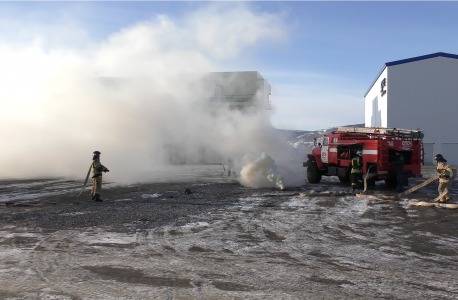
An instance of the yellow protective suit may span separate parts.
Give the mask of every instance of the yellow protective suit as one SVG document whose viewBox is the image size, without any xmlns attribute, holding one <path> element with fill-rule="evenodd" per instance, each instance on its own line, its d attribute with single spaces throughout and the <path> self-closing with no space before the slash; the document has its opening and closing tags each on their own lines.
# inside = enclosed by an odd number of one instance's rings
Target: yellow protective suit
<svg viewBox="0 0 458 300">
<path fill-rule="evenodd" d="M 99 159 L 97 159 L 93 161 L 92 165 L 92 169 L 93 177 L 92 176 L 93 184 L 91 196 L 92 194 L 93 198 L 96 194 L 100 194 L 101 193 L 102 181 L 102 174 L 103 172 L 107 172 L 108 170 L 106 167 L 101 164 Z"/>
<path fill-rule="evenodd" d="M 440 202 L 446 202 L 452 199 L 448 190 L 448 189 L 450 178 L 452 174 L 453 170 L 444 162 L 438 162 L 437 171 L 438 175 L 440 176 L 439 181 L 439 188 L 438 186 L 439 195 L 443 193 L 444 192 L 446 192 L 446 195 L 440 199 Z"/>
</svg>

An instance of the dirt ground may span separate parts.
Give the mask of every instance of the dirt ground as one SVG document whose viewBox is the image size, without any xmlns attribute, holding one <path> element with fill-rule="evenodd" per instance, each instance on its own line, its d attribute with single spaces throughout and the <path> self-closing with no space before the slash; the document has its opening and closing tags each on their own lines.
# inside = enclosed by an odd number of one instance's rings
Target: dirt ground
<svg viewBox="0 0 458 300">
<path fill-rule="evenodd" d="M 0 299 L 458 299 L 458 255 L 458 210 L 407 206 L 396 201 L 382 201 L 363 199 L 348 194 L 350 187 L 333 178 L 324 178 L 320 184 L 308 184 L 283 191 L 276 189 L 252 189 L 241 186 L 236 179 L 221 175 L 221 166 L 189 166 L 178 170 L 180 174 L 157 179 L 162 182 L 131 185 L 105 184 L 101 203 L 91 202 L 87 191 L 76 200 L 82 182 L 59 179 L 23 180 L 0 180 Z M 407 202 L 432 200 L 438 194 L 436 182 L 402 199 Z M 423 169 L 424 179 L 411 179 L 408 184 L 412 187 L 433 176 L 435 170 L 427 167 Z M 338 192 L 333 195 L 318 193 L 311 197 L 301 197 L 300 193 L 312 190 Z M 369 192 L 391 194 L 381 181 Z M 452 186 L 452 195 L 457 201 L 458 186 Z M 184 194 L 187 187 L 193 194 Z"/>
</svg>

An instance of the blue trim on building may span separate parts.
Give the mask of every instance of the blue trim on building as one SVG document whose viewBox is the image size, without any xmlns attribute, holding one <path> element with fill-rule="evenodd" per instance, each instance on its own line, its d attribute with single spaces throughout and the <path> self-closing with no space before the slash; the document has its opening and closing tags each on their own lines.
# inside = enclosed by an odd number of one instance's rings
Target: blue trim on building
<svg viewBox="0 0 458 300">
<path fill-rule="evenodd" d="M 421 56 L 395 61 L 389 62 L 384 65 L 389 66 L 397 65 L 416 61 L 428 59 L 438 57 L 446 57 L 451 58 L 458 59 L 458 55 L 450 54 L 442 52 L 439 52 L 431 54 L 422 56 Z"/>
<path fill-rule="evenodd" d="M 451 54 L 442 52 L 439 52 L 431 54 L 415 57 L 407 59 L 399 60 L 385 63 L 384 66 L 370 86 L 368 90 L 366 92 L 364 96 L 365 98 L 369 92 L 370 91 L 377 80 L 386 67 L 391 66 L 403 64 L 417 61 L 438 57 L 444 57 L 458 59 L 458 55 Z"/>
</svg>

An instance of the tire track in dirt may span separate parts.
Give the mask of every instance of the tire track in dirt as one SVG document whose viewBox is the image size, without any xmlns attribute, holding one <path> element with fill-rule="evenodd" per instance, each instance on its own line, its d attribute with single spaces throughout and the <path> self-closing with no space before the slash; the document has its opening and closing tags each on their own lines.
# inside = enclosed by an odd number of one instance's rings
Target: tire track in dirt
<svg viewBox="0 0 458 300">
<path fill-rule="evenodd" d="M 147 231 L 141 231 L 136 233 L 136 242 L 138 246 L 138 250 L 142 252 L 145 255 L 150 255 L 150 251 L 151 249 L 161 257 L 165 261 L 170 261 L 175 260 L 181 258 L 178 252 L 169 244 L 157 237 L 153 230 L 149 230 Z M 200 282 L 195 283 L 191 278 L 190 283 L 193 287 L 193 291 L 198 293 L 193 295 L 194 299 L 207 299 L 202 293 L 201 286 Z M 168 297 L 167 299 L 176 299 L 176 296 L 180 294 L 177 290 L 175 286 L 171 285 L 167 293 Z M 173 272 L 176 279 L 177 278 L 186 278 L 187 276 L 180 271 L 178 272 Z M 196 260 L 200 263 L 203 261 Z M 162 230 L 161 233 L 165 233 Z"/>
<path fill-rule="evenodd" d="M 174 265 L 176 274 L 182 274 L 181 277 L 190 276 L 192 284 L 197 287 L 195 289 L 197 299 L 217 299 L 214 297 L 221 297 L 223 300 L 226 296 L 217 289 L 218 285 L 223 288 L 224 282 L 220 283 L 220 279 L 228 276 L 224 274 L 221 274 L 222 258 L 217 255 L 212 247 L 204 248 L 200 247 L 198 243 L 194 243 L 195 240 L 201 240 L 203 234 L 205 234 L 205 230 L 188 230 L 181 228 L 167 228 L 156 231 L 154 234 L 154 244 L 164 249 L 164 253 L 169 261 L 180 261 Z M 180 241 L 189 240 L 191 234 L 193 235 L 192 242 L 176 243 L 171 243 L 170 240 L 177 240 L 177 236 L 181 236 Z M 232 287 L 236 287 L 235 283 Z"/>
<path fill-rule="evenodd" d="M 79 291 L 75 291 L 75 289 L 69 286 L 72 282 L 76 282 L 79 280 L 72 271 L 75 267 L 72 265 L 73 251 L 75 241 L 80 234 L 75 231 L 57 231 L 41 241 L 30 253 L 30 258 L 32 262 L 33 268 L 37 273 L 40 278 L 46 282 L 48 286 L 47 291 L 49 295 L 57 294 L 61 296 L 67 296 L 71 299 L 81 299 L 78 295 Z"/>
<path fill-rule="evenodd" d="M 46 292 L 41 292 L 41 297 L 54 295 L 67 296 L 73 299 L 116 299 L 119 297 L 131 297 L 136 294 L 123 286 L 115 283 L 108 277 L 101 276 L 96 272 L 92 272 L 86 265 L 92 265 L 95 270 L 103 269 L 105 264 L 112 265 L 118 264 L 110 256 L 114 253 L 105 253 L 98 250 L 103 245 L 96 243 L 85 243 L 81 233 L 74 231 L 58 231 L 45 239 L 32 251 L 30 255 L 34 268 L 39 275 L 47 284 Z M 117 246 L 108 243 L 105 245 L 112 250 Z M 113 252 L 119 252 L 126 249 L 121 247 Z M 115 280 L 118 278 L 113 276 Z"/>
<path fill-rule="evenodd" d="M 243 213 L 246 217 L 241 218 L 237 215 L 245 208 L 241 207 L 224 208 L 224 212 L 221 213 L 221 219 L 211 223 L 209 230 L 212 238 L 218 238 L 216 243 L 211 244 L 203 240 L 204 230 L 200 231 L 198 237 L 191 237 L 191 233 L 179 232 L 174 229 L 165 230 L 166 234 L 158 235 L 157 242 L 166 248 L 173 247 L 168 240 L 169 236 L 174 235 L 173 240 L 177 240 L 176 235 L 183 235 L 178 244 L 184 244 L 188 241 L 200 241 L 210 247 L 206 250 L 196 245 L 183 250 L 175 249 L 175 257 L 179 257 L 191 266 L 197 261 L 199 265 L 197 273 L 202 277 L 206 277 L 210 284 L 221 291 L 242 292 L 247 291 L 263 293 L 268 290 L 271 297 L 273 292 L 299 292 L 303 289 L 300 282 L 296 283 L 280 283 L 268 275 L 270 267 L 262 266 L 268 263 L 277 265 L 281 268 L 287 267 L 291 268 L 295 263 L 302 263 L 283 251 L 269 251 L 273 244 L 280 242 L 285 239 L 261 225 L 263 221 L 261 217 L 265 208 L 262 204 L 252 208 L 253 212 Z M 226 240 L 235 242 L 236 248 L 242 248 L 241 254 L 239 250 L 234 251 L 223 248 Z M 233 274 L 234 267 L 241 269 L 232 276 L 221 274 L 214 274 L 214 270 L 219 270 L 219 273 Z M 233 228 L 229 233 L 225 233 L 225 229 L 230 224 Z M 213 290 L 211 295 L 215 297 L 219 293 Z M 253 267 L 258 268 L 255 272 L 250 271 Z M 224 218 L 223 224 L 217 225 Z M 217 250 L 222 245 L 223 249 Z M 250 276 L 245 276 L 246 272 Z"/>
</svg>

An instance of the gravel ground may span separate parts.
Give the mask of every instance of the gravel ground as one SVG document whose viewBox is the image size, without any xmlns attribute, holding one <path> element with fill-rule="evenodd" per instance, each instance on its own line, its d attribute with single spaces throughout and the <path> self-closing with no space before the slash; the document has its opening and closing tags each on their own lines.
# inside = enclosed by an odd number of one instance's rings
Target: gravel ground
<svg viewBox="0 0 458 300">
<path fill-rule="evenodd" d="M 458 223 L 457 211 L 402 205 L 398 202 L 361 199 L 347 193 L 350 187 L 333 178 L 326 178 L 318 185 L 308 184 L 284 191 L 276 189 L 252 189 L 241 186 L 234 178 L 222 177 L 218 167 L 197 167 L 187 168 L 186 174 L 168 178 L 164 182 L 123 186 L 109 183 L 104 186 L 103 203 L 90 202 L 87 192 L 76 200 L 81 183 L 61 179 L 2 181 L 0 187 L 0 246 L 0 298 L 5 299 L 385 299 L 458 299 L 457 269 Z M 437 193 L 437 182 L 406 197 L 402 201 L 430 201 Z M 318 192 L 312 197 L 301 197 L 300 193 L 312 190 L 338 192 L 333 195 Z M 381 182 L 371 193 L 390 193 Z M 424 177 L 428 178 L 434 174 L 433 168 L 423 168 Z M 411 188 L 425 179 L 415 179 L 410 182 Z M 189 196 L 184 193 L 187 187 L 193 192 Z M 456 197 L 458 190 L 452 188 L 452 195 Z"/>
<path fill-rule="evenodd" d="M 167 182 L 143 184 L 121 185 L 104 182 L 102 195 L 103 203 L 97 203 L 90 200 L 89 186 L 81 196 L 77 198 L 81 186 L 80 182 L 61 179 L 53 179 L 4 181 L 0 188 L 0 199 L 5 207 L 0 213 L 4 222 L 32 228 L 59 229 L 76 229 L 86 227 L 109 227 L 114 230 L 134 232 L 138 229 L 143 230 L 171 224 L 179 226 L 191 222 L 193 217 L 209 210 L 226 205 L 232 205 L 238 201 L 238 195 L 251 190 L 241 186 L 235 178 L 225 176 L 221 176 L 221 166 L 210 166 L 202 167 L 196 166 L 171 178 L 165 178 Z M 185 189 L 190 189 L 192 194 L 185 194 Z"/>
<path fill-rule="evenodd" d="M 155 184 L 141 185 L 130 188 L 116 188 L 104 193 L 105 199 L 104 203 L 97 203 L 90 201 L 72 201 L 66 205 L 49 206 L 45 209 L 40 209 L 33 211 L 6 216 L 6 220 L 17 221 L 24 219 L 26 227 L 53 229 L 77 229 L 87 227 L 109 227 L 114 230 L 132 232 L 154 228 L 166 225 L 182 226 L 193 221 L 197 215 L 210 211 L 225 205 L 233 205 L 238 202 L 238 195 L 244 193 L 245 188 L 236 183 L 211 183 L 193 185 L 187 184 L 183 185 Z M 193 194 L 187 195 L 183 192 L 188 187 Z"/>
</svg>

